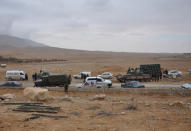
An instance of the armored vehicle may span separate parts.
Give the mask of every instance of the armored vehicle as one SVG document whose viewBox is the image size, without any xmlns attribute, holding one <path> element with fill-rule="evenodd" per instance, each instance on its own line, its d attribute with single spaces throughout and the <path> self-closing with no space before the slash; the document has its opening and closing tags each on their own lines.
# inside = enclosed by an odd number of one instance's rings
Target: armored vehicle
<svg viewBox="0 0 191 131">
<path fill-rule="evenodd" d="M 137 73 L 132 74 L 134 73 L 129 73 L 124 75 L 120 74 L 116 76 L 116 77 L 119 82 L 134 81 L 150 81 L 151 80 L 151 76 L 149 74 Z"/>
<path fill-rule="evenodd" d="M 155 80 L 155 81 L 160 79 L 161 75 L 162 76 L 160 64 L 150 64 L 146 65 L 140 65 L 140 67 L 138 68 L 133 69 L 132 67 L 131 69 L 129 68 L 130 69 L 126 72 L 128 73 L 124 75 L 120 74 L 116 76 L 117 80 L 121 82 L 132 81 L 148 81 Z"/>
<path fill-rule="evenodd" d="M 62 86 L 67 87 L 71 84 L 72 78 L 71 80 L 71 75 L 63 74 L 54 74 L 50 73 L 49 75 L 43 76 L 39 79 L 41 80 L 36 80 L 34 83 L 36 87 L 52 86 Z"/>
</svg>

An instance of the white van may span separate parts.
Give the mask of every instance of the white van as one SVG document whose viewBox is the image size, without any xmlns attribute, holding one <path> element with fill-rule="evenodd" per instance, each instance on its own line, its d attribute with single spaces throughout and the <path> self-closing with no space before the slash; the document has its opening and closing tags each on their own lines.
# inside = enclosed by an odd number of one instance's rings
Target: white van
<svg viewBox="0 0 191 131">
<path fill-rule="evenodd" d="M 7 71 L 6 74 L 6 80 L 25 80 L 26 79 L 26 75 L 24 71 L 14 70 L 9 70 L 11 71 Z"/>
</svg>

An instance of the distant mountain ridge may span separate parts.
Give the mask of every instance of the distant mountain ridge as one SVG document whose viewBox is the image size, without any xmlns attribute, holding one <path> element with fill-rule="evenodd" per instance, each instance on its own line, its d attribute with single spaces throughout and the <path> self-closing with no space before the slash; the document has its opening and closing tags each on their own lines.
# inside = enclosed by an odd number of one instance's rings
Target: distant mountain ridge
<svg viewBox="0 0 191 131">
<path fill-rule="evenodd" d="M 115 58 L 122 60 L 119 62 L 122 62 L 128 58 L 132 61 L 132 60 L 136 60 L 145 59 L 151 58 L 156 60 L 156 58 L 158 59 L 162 57 L 162 58 L 166 58 L 178 57 L 177 55 L 184 55 L 182 54 L 173 54 L 147 53 L 138 53 L 118 52 L 113 52 L 93 51 L 82 50 L 68 49 L 55 47 L 47 46 L 47 45 L 29 40 L 16 37 L 7 35 L 1 35 L 0 33 L 0 56 L 5 57 L 3 58 L 8 58 L 27 59 L 47 59 L 68 60 L 68 61 L 72 60 L 79 61 L 95 61 L 95 59 L 100 60 L 100 62 L 105 62 L 105 60 L 111 60 Z M 190 54 L 186 55 L 187 60 L 190 60 Z M 185 57 L 183 56 L 182 56 L 181 59 Z"/>
<path fill-rule="evenodd" d="M 0 35 L 0 46 L 7 46 L 22 47 L 42 47 L 47 46 L 41 43 L 35 42 L 31 40 L 21 38 L 13 36 L 7 35 Z"/>
</svg>

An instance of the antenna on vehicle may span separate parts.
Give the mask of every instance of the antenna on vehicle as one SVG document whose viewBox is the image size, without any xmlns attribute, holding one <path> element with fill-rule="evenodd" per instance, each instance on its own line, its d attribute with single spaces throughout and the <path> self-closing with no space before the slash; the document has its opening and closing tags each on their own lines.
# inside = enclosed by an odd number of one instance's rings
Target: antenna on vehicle
<svg viewBox="0 0 191 131">
<path fill-rule="evenodd" d="M 41 69 L 40 69 L 42 72 L 43 68 L 43 58 L 41 58 Z"/>
</svg>

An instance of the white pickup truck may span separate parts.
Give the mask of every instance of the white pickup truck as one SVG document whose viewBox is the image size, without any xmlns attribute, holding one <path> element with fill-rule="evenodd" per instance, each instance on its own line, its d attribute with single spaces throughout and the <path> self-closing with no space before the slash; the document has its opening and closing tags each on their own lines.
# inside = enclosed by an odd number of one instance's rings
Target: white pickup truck
<svg viewBox="0 0 191 131">
<path fill-rule="evenodd" d="M 112 87 L 112 81 L 110 80 L 106 80 L 100 77 L 87 77 L 86 80 L 86 82 L 91 82 L 96 83 L 102 85 L 102 87 L 108 87 L 108 88 Z"/>
</svg>

